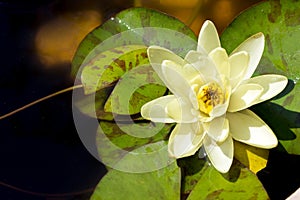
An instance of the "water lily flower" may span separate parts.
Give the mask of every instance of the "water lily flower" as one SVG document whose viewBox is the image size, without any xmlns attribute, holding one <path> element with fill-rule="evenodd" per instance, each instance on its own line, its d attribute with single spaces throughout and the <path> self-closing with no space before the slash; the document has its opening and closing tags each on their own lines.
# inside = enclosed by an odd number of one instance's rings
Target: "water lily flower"
<svg viewBox="0 0 300 200">
<path fill-rule="evenodd" d="M 233 139 L 259 148 L 274 148 L 278 142 L 276 136 L 266 123 L 255 114 L 247 108 L 272 98 L 281 92 L 286 86 L 288 82 L 286 76 L 271 74 L 252 77 L 262 55 L 264 47 L 264 35 L 259 32 L 246 40 L 240 45 L 228 56 L 226 50 L 222 48 L 215 26 L 211 21 L 205 21 L 199 33 L 197 50 L 192 50 L 188 52 L 184 59 L 167 49 L 156 46 L 150 46 L 147 53 L 152 66 L 172 94 L 155 99 L 145 104 L 141 109 L 141 116 L 154 122 L 171 123 L 177 123 L 170 136 L 168 146 L 169 155 L 176 158 L 181 158 L 195 154 L 202 145 L 212 165 L 220 172 L 227 173 L 232 164 L 234 152 L 233 145 Z"/>
</svg>

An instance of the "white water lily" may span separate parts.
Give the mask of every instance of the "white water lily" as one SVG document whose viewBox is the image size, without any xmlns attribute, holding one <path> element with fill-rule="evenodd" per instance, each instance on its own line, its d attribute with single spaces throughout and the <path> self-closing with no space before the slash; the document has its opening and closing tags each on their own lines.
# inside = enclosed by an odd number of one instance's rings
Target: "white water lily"
<svg viewBox="0 0 300 200">
<path fill-rule="evenodd" d="M 270 74 L 251 78 L 261 58 L 264 47 L 264 35 L 260 33 L 254 35 L 245 41 L 228 56 L 225 49 L 221 47 L 217 31 L 212 22 L 206 20 L 200 31 L 197 50 L 190 50 L 184 59 L 167 49 L 152 45 L 148 49 L 148 56 L 152 66 L 165 84 L 173 94 L 161 97 L 145 104 L 141 110 L 141 116 L 154 122 L 177 123 L 170 136 L 168 146 L 169 155 L 176 158 L 186 157 L 194 154 L 202 145 L 208 157 L 214 167 L 223 174 L 229 171 L 234 156 L 233 139 L 254 146 L 262 148 L 274 148 L 278 142 L 276 136 L 266 123 L 251 111 L 246 108 L 267 100 L 279 94 L 287 84 L 287 78 L 283 76 Z"/>
</svg>

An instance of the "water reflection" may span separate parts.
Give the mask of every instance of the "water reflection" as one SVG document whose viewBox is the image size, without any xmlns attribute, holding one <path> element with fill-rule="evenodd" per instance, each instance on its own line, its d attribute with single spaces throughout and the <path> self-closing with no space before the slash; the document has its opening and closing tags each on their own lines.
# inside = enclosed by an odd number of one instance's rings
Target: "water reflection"
<svg viewBox="0 0 300 200">
<path fill-rule="evenodd" d="M 83 11 L 67 12 L 63 13 L 46 23 L 40 26 L 35 38 L 35 43 L 36 47 L 37 55 L 40 61 L 44 67 L 49 68 L 63 64 L 70 64 L 74 55 L 79 44 L 86 35 L 96 27 L 101 24 L 101 14 L 99 11 L 91 10 L 81 10 Z"/>
</svg>

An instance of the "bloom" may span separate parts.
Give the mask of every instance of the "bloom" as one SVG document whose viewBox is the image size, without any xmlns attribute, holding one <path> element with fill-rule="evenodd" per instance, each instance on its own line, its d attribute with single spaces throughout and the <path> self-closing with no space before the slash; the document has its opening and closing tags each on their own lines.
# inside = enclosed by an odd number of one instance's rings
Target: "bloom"
<svg viewBox="0 0 300 200">
<path fill-rule="evenodd" d="M 226 50 L 221 47 L 219 38 L 214 24 L 210 21 L 205 21 L 199 33 L 197 50 L 190 50 L 183 59 L 167 49 L 156 46 L 150 46 L 147 51 L 151 65 L 168 88 L 173 94 L 154 99 L 141 107 L 141 116 L 154 122 L 177 123 L 170 136 L 168 146 L 169 155 L 176 158 L 186 157 L 194 154 L 202 145 L 213 166 L 222 173 L 226 173 L 230 169 L 233 159 L 233 139 L 254 146 L 262 148 L 272 148 L 278 145 L 277 138 L 267 124 L 251 111 L 246 108 L 267 100 L 279 94 L 287 84 L 287 80 L 285 76 L 270 74 L 251 78 L 261 58 L 264 47 L 264 35 L 259 32 L 246 40 L 228 56 Z"/>
</svg>

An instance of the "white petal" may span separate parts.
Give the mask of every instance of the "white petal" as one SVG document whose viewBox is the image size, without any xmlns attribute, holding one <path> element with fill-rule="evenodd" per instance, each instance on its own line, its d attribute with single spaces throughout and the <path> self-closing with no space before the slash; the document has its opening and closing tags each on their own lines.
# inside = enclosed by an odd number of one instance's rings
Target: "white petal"
<svg viewBox="0 0 300 200">
<path fill-rule="evenodd" d="M 209 55 L 212 59 L 214 62 L 219 73 L 225 76 L 225 77 L 229 77 L 230 73 L 230 67 L 228 57 L 226 50 L 220 47 L 213 49 L 209 54 Z"/>
<path fill-rule="evenodd" d="M 221 116 L 214 119 L 212 121 L 208 123 L 203 123 L 204 128 L 206 131 L 209 137 L 210 137 L 217 142 L 224 142 L 227 138 L 229 134 L 229 123 L 225 116 Z"/>
<path fill-rule="evenodd" d="M 217 117 L 219 117 L 225 114 L 228 108 L 228 101 L 223 104 L 217 105 L 216 105 L 213 109 L 210 114 L 210 117 L 214 118 L 213 119 Z"/>
<path fill-rule="evenodd" d="M 167 113 L 166 111 L 167 109 L 166 108 L 168 104 L 169 103 L 174 100 L 176 100 L 176 97 L 173 95 L 167 95 L 153 100 L 143 105 L 141 109 L 141 114 L 143 118 L 150 120 L 154 122 L 173 123 L 175 122 L 175 120 L 170 118 Z"/>
<path fill-rule="evenodd" d="M 196 122 L 198 123 L 182 124 L 177 124 L 173 130 L 170 136 L 168 146 L 169 155 L 172 157 L 179 158 L 188 156 L 192 155 L 199 149 L 202 144 L 202 141 L 205 135 L 202 128 L 200 123 Z"/>
<path fill-rule="evenodd" d="M 279 75 L 272 74 L 268 75 L 263 75 L 252 78 L 246 81 L 246 83 L 252 83 L 261 85 L 263 87 L 263 91 L 261 96 L 260 97 L 255 103 L 256 104 L 267 100 L 272 98 L 278 94 L 283 91 L 286 86 L 288 82 L 288 80 L 285 76 Z"/>
<path fill-rule="evenodd" d="M 189 51 L 185 58 L 185 60 L 193 66 L 197 72 L 203 82 L 202 84 L 205 83 L 213 81 L 220 83 L 221 78 L 220 77 L 217 69 L 213 61 L 208 55 L 208 54 L 196 51 Z"/>
<path fill-rule="evenodd" d="M 167 104 L 166 111 L 169 117 L 173 119 L 178 123 L 190 123 L 198 121 L 199 112 L 198 112 L 192 107 L 192 104 L 188 103 L 186 103 L 180 99 L 177 98 L 177 99 L 172 100 L 171 102 Z"/>
<path fill-rule="evenodd" d="M 229 58 L 230 68 L 230 75 L 229 77 L 232 89 L 232 91 L 234 91 L 236 87 L 240 84 L 244 77 L 244 75 L 248 67 L 249 63 L 249 55 L 247 52 L 243 51 L 232 54 Z"/>
<path fill-rule="evenodd" d="M 192 107 L 197 107 L 197 98 L 195 92 L 189 83 L 189 79 L 188 81 L 185 76 L 184 78 L 182 71 L 180 69 L 181 66 L 179 66 L 175 63 L 171 61 L 167 60 L 164 60 L 162 64 L 162 74 L 165 80 L 166 85 L 173 94 L 184 101 L 184 105 L 189 103 L 192 104 L 187 106 Z"/>
<path fill-rule="evenodd" d="M 287 196 L 286 200 L 299 200 L 300 198 L 300 188 L 297 189 L 297 190 L 288 197 Z"/>
<path fill-rule="evenodd" d="M 149 46 L 147 50 L 147 54 L 151 65 L 156 72 L 162 80 L 164 82 L 165 82 L 162 72 L 161 66 L 164 60 L 170 60 L 179 65 L 183 66 L 185 63 L 185 62 L 182 58 L 171 51 L 165 48 L 164 48 L 157 46 Z"/>
<path fill-rule="evenodd" d="M 247 39 L 235 49 L 232 53 L 232 54 L 236 53 L 240 51 L 246 51 L 249 55 L 249 59 L 250 57 L 248 68 L 244 76 L 243 80 L 249 79 L 253 74 L 257 67 L 260 61 L 261 57 L 263 53 L 265 41 L 263 33 L 258 33 L 252 36 Z"/>
<path fill-rule="evenodd" d="M 228 172 L 232 164 L 234 151 L 233 142 L 233 141 L 230 135 L 229 135 L 226 140 L 222 143 L 221 144 L 217 143 L 213 140 L 208 137 L 205 137 L 203 144 L 208 157 L 212 164 L 219 172 L 224 173 Z"/>
<path fill-rule="evenodd" d="M 207 20 L 203 24 L 199 34 L 197 51 L 201 51 L 203 48 L 208 53 L 212 50 L 216 48 L 221 46 L 219 38 L 218 33 L 215 26 L 211 21 Z"/>
<path fill-rule="evenodd" d="M 230 101 L 227 112 L 236 112 L 240 110 L 242 110 L 251 106 L 255 104 L 256 100 L 259 99 L 264 89 L 263 88 L 263 87 L 258 84 L 254 84 L 251 83 L 247 84 L 243 84 L 237 87 L 237 88 L 234 93 L 231 94 Z"/>
<path fill-rule="evenodd" d="M 271 148 L 276 147 L 278 142 L 276 137 L 275 135 L 268 125 L 262 120 L 254 113 L 248 109 L 234 113 L 227 113 L 226 117 L 229 119 L 230 132 L 232 136 L 235 140 L 257 147 L 270 149 L 268 148 Z"/>
</svg>

